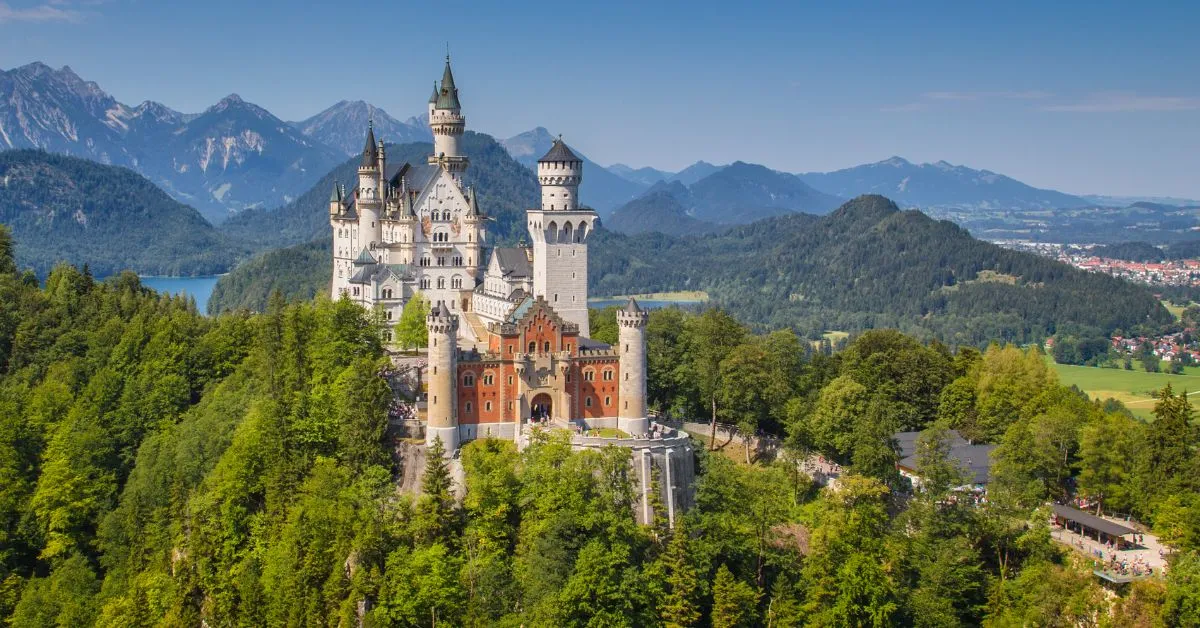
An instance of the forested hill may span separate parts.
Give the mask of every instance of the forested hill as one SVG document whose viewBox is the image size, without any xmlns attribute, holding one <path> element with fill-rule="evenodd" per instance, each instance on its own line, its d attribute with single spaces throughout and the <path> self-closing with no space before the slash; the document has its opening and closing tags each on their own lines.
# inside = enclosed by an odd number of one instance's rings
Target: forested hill
<svg viewBox="0 0 1200 628">
<path fill-rule="evenodd" d="M 953 342 L 977 343 L 997 339 L 1030 341 L 1051 333 L 1060 325 L 1078 325 L 1103 330 L 1128 329 L 1142 323 L 1168 323 L 1171 317 L 1147 289 L 1104 275 L 1084 272 L 1054 261 L 1005 249 L 972 238 L 965 230 L 947 221 L 936 221 L 916 211 L 901 211 L 885 197 L 872 195 L 855 198 L 825 218 L 797 214 L 761 221 L 716 235 L 678 238 L 655 234 L 629 236 L 599 231 L 593 240 L 589 268 L 591 294 L 616 294 L 686 289 L 706 290 L 717 302 L 742 319 L 770 327 L 793 327 L 802 331 L 843 330 L 895 327 Z"/>
<path fill-rule="evenodd" d="M 122 167 L 109 166 L 82 159 L 31 150 L 0 151 L 0 223 L 9 225 L 15 235 L 17 264 L 23 268 L 31 267 L 43 278 L 56 262 L 65 260 L 73 264 L 88 264 L 93 274 L 103 276 L 130 269 L 142 274 L 183 275 L 217 274 L 227 271 L 246 250 L 213 228 L 196 210 L 176 201 L 139 174 Z"/>
<path fill-rule="evenodd" d="M 1147 289 L 1109 276 L 1084 272 L 1051 260 L 1009 250 L 978 240 L 950 222 L 934 220 L 916 211 L 901 211 L 884 196 L 863 196 L 848 202 L 829 216 L 789 215 L 734 228 L 721 234 L 680 238 L 657 233 L 627 236 L 600 229 L 593 236 L 589 258 L 590 294 L 603 295 L 692 289 L 705 290 L 720 304 L 744 321 L 771 328 L 790 327 L 812 335 L 827 330 L 853 331 L 891 326 L 956 343 L 979 344 L 994 340 L 1032 341 L 1051 334 L 1061 325 L 1092 328 L 1103 332 L 1171 321 L 1169 314 Z M 305 246 L 259 258 L 223 278 L 209 306 L 215 312 L 240 306 L 261 309 L 274 286 L 293 298 L 306 298 L 327 286 L 329 270 Z"/>
<path fill-rule="evenodd" d="M 485 134 L 466 132 L 459 145 L 471 162 L 463 181 L 476 189 L 481 206 L 494 220 L 488 225 L 494 242 L 513 242 L 522 235 L 524 228 L 524 211 L 538 201 L 538 189 L 534 173 L 513 159 L 495 139 Z M 274 209 L 252 209 L 241 212 L 221 225 L 221 229 L 233 236 L 253 242 L 264 248 L 287 246 L 331 237 L 328 209 L 328 201 L 332 185 L 337 182 L 352 188 L 357 185 L 357 168 L 361 158 L 357 156 L 343 162 L 314 185 L 311 189 L 289 204 Z M 387 146 L 388 163 L 423 164 L 432 150 L 432 144 L 425 142 Z"/>
</svg>

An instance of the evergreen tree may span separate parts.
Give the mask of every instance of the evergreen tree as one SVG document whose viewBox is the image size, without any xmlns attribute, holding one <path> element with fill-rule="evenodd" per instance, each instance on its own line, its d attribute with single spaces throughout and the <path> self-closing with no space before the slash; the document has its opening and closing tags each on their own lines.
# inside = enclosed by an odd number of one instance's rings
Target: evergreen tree
<svg viewBox="0 0 1200 628">
<path fill-rule="evenodd" d="M 711 621 L 712 628 L 738 628 L 752 626 L 757 623 L 757 604 L 759 595 L 748 583 L 738 580 L 723 563 L 718 569 L 713 584 L 713 599 Z"/>
<path fill-rule="evenodd" d="M 666 595 L 659 609 L 659 617 L 668 628 L 685 628 L 696 624 L 701 617 L 696 601 L 700 588 L 697 572 L 692 563 L 690 541 L 684 518 L 680 516 L 671 534 L 671 539 L 664 554 L 660 559 L 664 566 Z"/>
<path fill-rule="evenodd" d="M 451 476 L 444 446 L 439 436 L 433 442 L 427 449 L 425 469 L 422 476 L 421 493 L 416 505 L 414 523 L 414 533 L 419 544 L 428 545 L 437 542 L 448 543 L 455 525 L 454 497 L 452 493 L 453 480 Z"/>
</svg>

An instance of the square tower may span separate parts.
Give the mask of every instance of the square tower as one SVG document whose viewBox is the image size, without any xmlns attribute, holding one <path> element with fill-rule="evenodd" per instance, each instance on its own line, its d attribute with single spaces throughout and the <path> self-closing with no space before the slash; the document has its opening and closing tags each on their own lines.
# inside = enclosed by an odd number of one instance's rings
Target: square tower
<svg viewBox="0 0 1200 628">
<path fill-rule="evenodd" d="M 533 291 L 536 296 L 540 296 L 566 320 L 577 325 L 581 335 L 587 337 L 591 334 L 588 322 L 587 287 L 588 262 L 587 241 L 598 219 L 595 211 L 578 204 L 578 188 L 582 178 L 583 162 L 558 137 L 546 155 L 539 160 L 537 170 L 541 191 L 541 208 L 527 211 L 527 225 L 533 246 L 534 262 Z"/>
</svg>

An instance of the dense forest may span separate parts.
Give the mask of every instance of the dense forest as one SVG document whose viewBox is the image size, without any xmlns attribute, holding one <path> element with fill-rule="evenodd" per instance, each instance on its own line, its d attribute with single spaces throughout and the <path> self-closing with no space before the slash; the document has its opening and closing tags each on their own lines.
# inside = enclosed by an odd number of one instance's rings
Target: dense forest
<svg viewBox="0 0 1200 628">
<path fill-rule="evenodd" d="M 225 272 L 253 249 L 218 232 L 195 209 L 179 203 L 142 176 L 126 168 L 32 150 L 0 151 L 0 224 L 8 224 L 17 238 L 16 258 L 22 267 L 31 267 L 43 278 L 58 261 L 87 266 L 99 277 L 130 270 L 143 274 L 172 275 L 205 275 Z"/>
<path fill-rule="evenodd" d="M 386 430 L 392 394 L 383 376 L 388 364 L 369 316 L 347 301 L 286 304 L 276 296 L 262 315 L 199 316 L 190 302 L 146 291 L 130 273 L 99 282 L 77 268 L 58 266 L 43 285 L 16 270 L 10 237 L 0 228 L 0 614 L 13 626 L 267 625 L 788 626 L 990 625 L 1186 626 L 1200 623 L 1200 438 L 1186 397 L 1163 390 L 1152 423 L 1135 420 L 1116 402 L 1100 404 L 1058 384 L 1039 352 L 998 345 L 954 350 L 887 330 L 864 333 L 837 355 L 814 350 L 789 330 L 757 335 L 723 312 L 654 311 L 648 326 L 649 393 L 658 409 L 700 418 L 711 408 L 746 434 L 772 434 L 784 440 L 786 455 L 749 461 L 699 448 L 695 507 L 675 520 L 636 524 L 627 451 L 574 452 L 561 436 L 549 431 L 520 453 L 508 441 L 480 440 L 463 447 L 461 486 L 438 451 L 430 451 L 416 495 L 396 490 L 402 443 Z M 1092 562 L 1050 540 L 1044 503 L 1077 495 L 1097 501 L 1104 510 L 1131 513 L 1176 548 L 1167 573 L 1109 593 L 1091 576 Z M 946 457 L 947 428 L 998 446 L 988 501 L 960 499 L 960 469 Z M 893 431 L 920 428 L 919 471 L 928 480 L 915 490 L 898 476 Z M 817 451 L 847 467 L 836 489 L 818 490 L 792 461 Z M 594 313 L 597 338 L 614 334 L 613 310 Z"/>
</svg>

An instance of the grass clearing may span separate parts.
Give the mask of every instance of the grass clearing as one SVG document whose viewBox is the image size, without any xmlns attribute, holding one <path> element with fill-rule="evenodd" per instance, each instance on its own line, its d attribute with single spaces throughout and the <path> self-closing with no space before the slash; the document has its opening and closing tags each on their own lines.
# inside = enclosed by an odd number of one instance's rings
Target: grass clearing
<svg viewBox="0 0 1200 628">
<path fill-rule="evenodd" d="M 1076 386 L 1098 401 L 1112 398 L 1122 402 L 1137 416 L 1150 420 L 1155 400 L 1153 394 L 1170 383 L 1177 392 L 1188 391 L 1193 407 L 1200 409 L 1200 374 L 1173 375 L 1168 373 L 1148 373 L 1138 368 L 1132 371 L 1117 369 L 1057 364 L 1047 355 L 1048 363 L 1057 373 L 1061 383 L 1068 386 Z"/>
<path fill-rule="evenodd" d="M 1181 316 L 1183 312 L 1186 308 L 1186 306 L 1179 306 L 1173 305 L 1169 302 L 1165 300 L 1161 301 L 1161 302 L 1164 307 L 1170 312 L 1176 321 L 1180 320 Z"/>
</svg>

